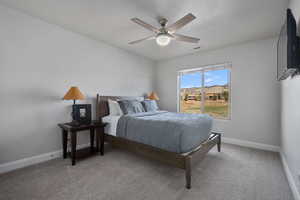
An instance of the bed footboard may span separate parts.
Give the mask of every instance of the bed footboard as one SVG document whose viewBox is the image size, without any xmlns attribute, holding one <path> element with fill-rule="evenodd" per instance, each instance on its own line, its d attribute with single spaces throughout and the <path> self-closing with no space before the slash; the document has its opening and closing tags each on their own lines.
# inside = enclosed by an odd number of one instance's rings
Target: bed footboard
<svg viewBox="0 0 300 200">
<path fill-rule="evenodd" d="M 206 141 L 199 146 L 197 148 L 190 152 L 183 154 L 184 158 L 185 167 L 186 187 L 188 189 L 192 188 L 191 187 L 191 180 L 192 170 L 192 166 L 198 163 L 204 159 L 206 155 L 209 151 L 211 149 L 216 145 L 217 145 L 218 151 L 219 153 L 221 150 L 221 134 L 219 133 L 215 133 L 213 132 L 207 141 Z"/>
<path fill-rule="evenodd" d="M 159 161 L 175 167 L 180 168 L 185 170 L 186 188 L 189 189 L 191 188 L 192 167 L 196 164 L 203 160 L 210 149 L 217 145 L 219 153 L 221 149 L 221 133 L 212 133 L 208 140 L 204 142 L 192 151 L 183 154 L 173 153 L 175 152 L 170 152 L 160 149 L 147 145 L 128 140 L 123 138 L 116 137 L 109 135 L 105 135 L 105 140 L 115 147 L 125 149 L 132 152 L 139 154 L 145 157 Z"/>
</svg>

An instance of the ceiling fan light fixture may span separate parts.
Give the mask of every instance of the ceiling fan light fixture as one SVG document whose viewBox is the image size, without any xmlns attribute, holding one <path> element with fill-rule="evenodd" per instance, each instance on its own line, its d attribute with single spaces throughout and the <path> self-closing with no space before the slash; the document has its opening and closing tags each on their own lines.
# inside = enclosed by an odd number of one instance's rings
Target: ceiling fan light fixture
<svg viewBox="0 0 300 200">
<path fill-rule="evenodd" d="M 171 39 L 167 34 L 158 34 L 156 38 L 156 43 L 160 46 L 166 46 L 170 43 Z"/>
<path fill-rule="evenodd" d="M 179 34 L 176 33 L 177 31 L 192 21 L 196 18 L 193 14 L 189 13 L 171 25 L 167 25 L 168 20 L 164 18 L 160 19 L 158 23 L 162 26 L 159 28 L 157 28 L 137 18 L 132 18 L 131 20 L 135 23 L 150 31 L 155 33 L 155 35 L 149 36 L 148 37 L 137 40 L 128 43 L 130 44 L 134 44 L 142 42 L 148 40 L 153 40 L 155 39 L 157 44 L 160 46 L 167 46 L 171 41 L 172 40 L 186 42 L 195 44 L 199 42 L 199 38 L 192 37 Z"/>
</svg>

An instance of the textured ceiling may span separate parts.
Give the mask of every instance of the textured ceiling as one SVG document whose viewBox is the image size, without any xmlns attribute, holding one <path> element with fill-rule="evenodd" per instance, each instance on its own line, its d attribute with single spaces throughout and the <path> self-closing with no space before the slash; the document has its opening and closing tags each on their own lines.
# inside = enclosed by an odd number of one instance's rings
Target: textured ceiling
<svg viewBox="0 0 300 200">
<path fill-rule="evenodd" d="M 279 32 L 284 20 L 285 10 L 288 5 L 288 0 L 108 0 L 18 0 L 0 0 L 5 5 L 20 10 L 54 24 L 64 27 L 73 31 L 107 43 L 149 58 L 156 60 L 166 59 L 188 54 L 195 52 L 194 47 L 200 46 L 199 51 L 214 49 L 237 43 L 265 38 L 277 35 Z M 159 27 L 157 20 L 158 17 L 166 17 L 171 24 L 188 13 L 193 13 L 197 18 L 189 24 L 181 29 L 178 33 L 201 38 L 199 45 L 175 41 L 172 41 L 170 45 L 165 47 L 161 47 L 156 44 L 154 40 L 141 43 L 134 45 L 129 45 L 128 42 L 151 35 L 152 33 L 130 21 L 131 18 L 137 17 L 155 26 Z"/>
</svg>

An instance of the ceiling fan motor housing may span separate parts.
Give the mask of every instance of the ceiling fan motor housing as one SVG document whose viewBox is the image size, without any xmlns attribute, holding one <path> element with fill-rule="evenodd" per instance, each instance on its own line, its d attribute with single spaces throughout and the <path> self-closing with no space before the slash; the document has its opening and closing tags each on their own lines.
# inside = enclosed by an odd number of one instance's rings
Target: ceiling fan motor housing
<svg viewBox="0 0 300 200">
<path fill-rule="evenodd" d="M 160 20 L 159 18 L 159 22 L 163 28 L 164 27 L 165 27 L 168 21 L 166 18 L 161 18 Z"/>
</svg>

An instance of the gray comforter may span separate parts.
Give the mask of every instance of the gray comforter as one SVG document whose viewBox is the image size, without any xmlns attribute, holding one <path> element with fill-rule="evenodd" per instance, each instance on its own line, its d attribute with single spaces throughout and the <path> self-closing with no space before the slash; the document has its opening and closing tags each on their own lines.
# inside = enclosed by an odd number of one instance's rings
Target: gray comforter
<svg viewBox="0 0 300 200">
<path fill-rule="evenodd" d="M 212 119 L 209 115 L 175 113 L 164 111 L 157 111 L 155 112 L 147 112 L 123 115 L 119 120 L 117 127 L 117 136 L 141 143 L 149 145 L 169 151 L 173 152 L 182 153 L 188 152 L 197 146 L 209 137 L 212 126 Z"/>
</svg>

